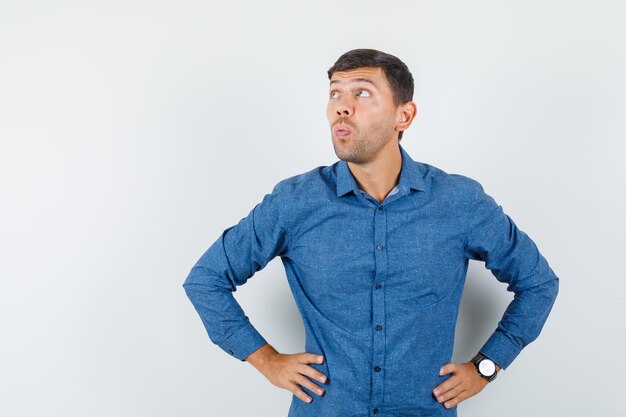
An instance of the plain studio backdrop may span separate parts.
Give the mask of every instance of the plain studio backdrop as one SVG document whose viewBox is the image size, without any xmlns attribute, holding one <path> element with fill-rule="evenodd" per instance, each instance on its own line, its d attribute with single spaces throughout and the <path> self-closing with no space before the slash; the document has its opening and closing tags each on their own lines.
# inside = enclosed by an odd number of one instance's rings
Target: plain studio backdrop
<svg viewBox="0 0 626 417">
<path fill-rule="evenodd" d="M 223 230 L 242 219 L 280 179 L 336 162 L 325 112 L 328 90 L 327 70 L 342 53 L 355 48 L 374 48 L 396 55 L 408 65 L 414 77 L 418 115 L 401 142 L 414 159 L 476 179 L 534 241 L 560 279 L 560 293 L 542 332 L 491 385 L 458 406 L 463 417 L 585 416 L 624 416 L 619 392 L 624 380 L 625 300 L 624 252 L 626 95 L 625 8 L 620 1 L 476 1 L 320 2 L 298 5 L 293 2 L 109 1 L 3 1 L 0 11 L 0 416 L 134 416 L 286 416 L 292 394 L 273 385 L 249 363 L 239 361 L 212 344 L 181 285 L 192 266 Z M 304 351 L 304 328 L 278 257 L 234 294 L 259 332 L 283 354 Z M 481 263 L 471 262 L 457 326 L 453 362 L 467 362 L 491 335 L 512 296 Z"/>
</svg>

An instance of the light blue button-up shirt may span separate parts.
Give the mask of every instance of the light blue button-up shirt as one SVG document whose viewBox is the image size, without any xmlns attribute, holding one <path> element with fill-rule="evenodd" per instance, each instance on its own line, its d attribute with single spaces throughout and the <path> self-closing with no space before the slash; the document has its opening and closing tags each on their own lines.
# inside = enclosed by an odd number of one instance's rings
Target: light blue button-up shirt
<svg viewBox="0 0 626 417">
<path fill-rule="evenodd" d="M 470 259 L 485 262 L 485 267 L 515 295 L 493 333 L 479 351 L 505 369 L 527 345 L 538 337 L 557 297 L 559 280 L 529 236 L 521 230 L 476 180 L 413 160 L 399 143 L 402 161 L 399 183 L 381 203 L 359 189 L 347 163 L 343 160 L 282 180 L 238 223 L 226 229 L 194 265 L 182 286 L 200 316 L 211 341 L 233 357 L 242 360 L 266 343 L 233 296 L 233 292 L 276 256 L 280 256 L 306 332 L 305 352 L 324 355 L 324 364 L 308 364 L 328 376 L 327 384 L 312 381 L 326 389 L 323 397 L 301 387 L 314 400 L 309 404 L 293 395 L 288 417 L 362 417 L 457 416 L 457 406 L 449 409 L 437 402 L 431 391 L 451 375 L 439 376 L 439 368 L 451 361 L 458 310 Z"/>
</svg>

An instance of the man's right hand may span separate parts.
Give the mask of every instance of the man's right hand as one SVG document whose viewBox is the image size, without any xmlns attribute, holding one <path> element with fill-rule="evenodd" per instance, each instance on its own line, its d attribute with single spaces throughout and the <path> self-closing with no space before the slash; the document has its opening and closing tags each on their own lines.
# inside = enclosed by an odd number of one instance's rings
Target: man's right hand
<svg viewBox="0 0 626 417">
<path fill-rule="evenodd" d="M 278 352 L 269 344 L 266 344 L 248 356 L 245 360 L 256 368 L 274 385 L 280 388 L 287 389 L 302 400 L 308 403 L 313 400 L 299 386 L 304 387 L 320 396 L 324 394 L 325 390 L 310 380 L 307 376 L 324 384 L 327 380 L 327 376 L 307 364 L 312 363 L 323 364 L 324 357 L 319 355 L 310 353 L 282 354 Z"/>
</svg>

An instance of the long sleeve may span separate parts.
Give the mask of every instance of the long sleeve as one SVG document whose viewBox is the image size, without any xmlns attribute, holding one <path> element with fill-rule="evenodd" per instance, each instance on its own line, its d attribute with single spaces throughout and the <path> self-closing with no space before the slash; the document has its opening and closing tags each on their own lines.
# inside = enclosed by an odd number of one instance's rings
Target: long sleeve
<svg viewBox="0 0 626 417">
<path fill-rule="evenodd" d="M 183 285 L 184 290 L 200 316 L 211 341 L 223 350 L 241 361 L 267 342 L 252 324 L 233 295 L 238 286 L 242 285 L 259 270 L 265 267 L 270 260 L 284 252 L 287 246 L 287 239 L 283 215 L 283 197 L 278 183 L 250 212 L 235 225 L 225 229 L 219 237 L 206 251 L 192 268 Z"/>
<path fill-rule="evenodd" d="M 559 280 L 531 238 L 516 226 L 514 222 L 503 210 L 492 197 L 485 193 L 482 186 L 478 182 L 474 182 L 473 200 L 470 204 L 473 222 L 468 232 L 465 248 L 465 256 L 469 259 L 484 261 L 486 266 L 499 281 L 508 283 L 507 291 L 515 293 L 514 298 L 508 306 L 496 329 L 479 351 L 504 368 L 508 367 L 524 347 L 536 339 L 540 333 L 558 294 Z"/>
</svg>

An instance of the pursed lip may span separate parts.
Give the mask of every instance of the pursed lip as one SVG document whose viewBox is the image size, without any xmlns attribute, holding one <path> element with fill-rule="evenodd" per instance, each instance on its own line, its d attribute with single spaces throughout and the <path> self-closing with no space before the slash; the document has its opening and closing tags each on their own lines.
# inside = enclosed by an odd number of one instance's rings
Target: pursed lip
<svg viewBox="0 0 626 417">
<path fill-rule="evenodd" d="M 351 133 L 351 129 L 346 126 L 342 125 L 335 127 L 334 132 L 336 134 L 342 134 Z"/>
</svg>

